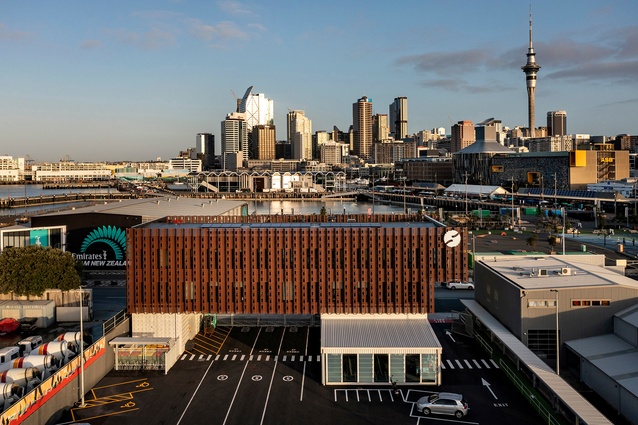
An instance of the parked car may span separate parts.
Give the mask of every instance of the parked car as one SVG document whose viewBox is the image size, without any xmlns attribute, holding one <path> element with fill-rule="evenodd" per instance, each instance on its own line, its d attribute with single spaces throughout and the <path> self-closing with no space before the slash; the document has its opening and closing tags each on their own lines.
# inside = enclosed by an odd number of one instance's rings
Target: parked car
<svg viewBox="0 0 638 425">
<path fill-rule="evenodd" d="M 459 419 L 467 415 L 469 411 L 469 407 L 468 404 L 461 394 L 442 392 L 420 398 L 417 402 L 416 405 L 417 410 L 425 415 L 428 415 L 432 413 L 437 414 L 453 415 Z"/>
<path fill-rule="evenodd" d="M 452 281 L 450 282 L 444 282 L 443 281 L 442 286 L 453 290 L 460 289 L 464 289 L 473 290 L 474 288 L 474 282 L 472 281 L 463 282 L 461 281 Z"/>
</svg>

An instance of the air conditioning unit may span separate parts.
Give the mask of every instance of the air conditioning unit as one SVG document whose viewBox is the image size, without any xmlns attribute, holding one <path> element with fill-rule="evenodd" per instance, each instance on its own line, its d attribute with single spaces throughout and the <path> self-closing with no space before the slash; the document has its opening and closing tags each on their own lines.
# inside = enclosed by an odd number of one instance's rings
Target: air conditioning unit
<svg viewBox="0 0 638 425">
<path fill-rule="evenodd" d="M 562 267 L 560 271 L 560 274 L 563 275 L 570 275 L 572 274 L 571 269 L 572 268 L 566 267 Z"/>
</svg>

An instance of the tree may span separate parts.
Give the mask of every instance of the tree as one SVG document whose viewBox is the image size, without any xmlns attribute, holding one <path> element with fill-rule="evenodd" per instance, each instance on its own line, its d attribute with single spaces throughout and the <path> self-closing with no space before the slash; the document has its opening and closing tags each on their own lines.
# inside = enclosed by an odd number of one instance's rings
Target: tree
<svg viewBox="0 0 638 425">
<path fill-rule="evenodd" d="M 322 206 L 320 211 L 320 215 L 323 217 L 327 215 L 327 211 L 325 206 Z"/>
<path fill-rule="evenodd" d="M 64 291 L 78 288 L 81 283 L 82 264 L 74 258 L 72 254 L 59 249 L 30 245 L 32 246 L 7 248 L 0 254 L 0 293 L 13 293 L 20 296 L 29 295 L 42 295 L 46 289 L 59 289 Z"/>
<path fill-rule="evenodd" d="M 526 241 L 527 245 L 531 246 L 532 250 L 536 251 L 536 245 L 538 241 L 538 236 L 535 232 L 533 235 L 528 238 L 527 239 Z"/>
<path fill-rule="evenodd" d="M 557 237 L 553 235 L 550 235 L 547 240 L 551 248 L 551 251 L 554 252 L 555 250 L 555 246 L 557 243 Z"/>
</svg>

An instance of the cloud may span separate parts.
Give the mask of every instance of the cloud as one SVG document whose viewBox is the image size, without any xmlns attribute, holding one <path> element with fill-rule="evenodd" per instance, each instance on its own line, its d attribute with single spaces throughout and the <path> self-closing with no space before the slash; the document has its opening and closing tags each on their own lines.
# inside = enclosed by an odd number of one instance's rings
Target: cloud
<svg viewBox="0 0 638 425">
<path fill-rule="evenodd" d="M 22 31 L 9 30 L 3 22 L 0 22 L 0 41 L 6 40 L 9 41 L 29 41 L 34 38 L 34 34 L 28 32 Z"/>
<path fill-rule="evenodd" d="M 217 3 L 219 8 L 225 12 L 232 15 L 254 15 L 254 13 L 246 4 L 236 1 L 228 0 L 230 1 L 221 1 Z"/>
<path fill-rule="evenodd" d="M 195 19 L 190 20 L 189 30 L 192 35 L 202 40 L 209 42 L 217 41 L 240 40 L 246 40 L 250 38 L 249 32 L 243 31 L 241 27 L 235 23 L 226 21 L 215 24 L 205 24 L 199 20 Z"/>
<path fill-rule="evenodd" d="M 623 27 L 596 33 L 574 35 L 582 38 L 578 40 L 568 36 L 557 37 L 548 41 L 534 42 L 537 63 L 541 66 L 540 78 L 580 82 L 585 81 L 616 84 L 635 84 L 638 80 L 638 27 Z M 527 50 L 527 45 L 522 45 L 497 54 L 492 48 L 479 48 L 453 52 L 430 52 L 419 55 L 399 57 L 395 63 L 400 67 L 412 67 L 418 74 L 428 77 L 441 77 L 426 79 L 423 85 L 436 85 L 451 91 L 464 90 L 474 92 L 492 91 L 492 85 L 487 83 L 480 86 L 463 83 L 471 78 L 481 78 L 484 70 L 493 71 L 508 69 L 520 69 L 525 63 L 526 59 L 524 55 Z"/>
<path fill-rule="evenodd" d="M 92 40 L 87 40 L 82 43 L 81 47 L 84 49 L 92 49 L 96 48 L 101 47 L 102 43 L 100 40 L 90 39 Z"/>
<path fill-rule="evenodd" d="M 471 84 L 463 78 L 449 78 L 447 79 L 435 79 L 425 80 L 420 83 L 423 87 L 430 88 L 437 88 L 455 92 L 471 93 L 476 94 L 484 93 L 501 92 L 511 89 L 496 82 L 491 82 L 482 86 Z"/>
<path fill-rule="evenodd" d="M 476 49 L 454 52 L 432 52 L 419 55 L 408 56 L 402 57 L 397 60 L 397 64 L 401 66 L 406 65 L 414 67 L 418 72 L 431 73 L 441 76 L 460 75 L 476 71 L 476 67 L 484 67 L 492 57 L 490 50 Z"/>
<path fill-rule="evenodd" d="M 141 33 L 129 31 L 124 29 L 109 30 L 106 32 L 120 42 L 123 43 L 149 50 L 153 50 L 168 46 L 174 45 L 176 41 L 176 37 L 174 32 L 157 28 L 152 28 L 149 30 Z"/>
</svg>

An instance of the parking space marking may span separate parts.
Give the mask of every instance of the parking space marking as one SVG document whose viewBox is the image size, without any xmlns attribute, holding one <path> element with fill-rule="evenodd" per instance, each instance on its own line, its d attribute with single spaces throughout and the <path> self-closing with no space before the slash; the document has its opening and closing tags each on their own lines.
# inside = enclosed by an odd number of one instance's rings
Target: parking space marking
<svg viewBox="0 0 638 425">
<path fill-rule="evenodd" d="M 265 361 L 269 361 L 270 357 L 270 355 L 267 355 L 265 359 Z"/>
<path fill-rule="evenodd" d="M 192 361 L 194 359 L 195 355 L 196 354 L 192 354 L 189 359 L 190 360 Z"/>
<path fill-rule="evenodd" d="M 258 355 L 257 357 L 257 361 L 260 361 L 261 359 L 261 355 Z"/>
<path fill-rule="evenodd" d="M 468 360 L 464 360 L 464 361 L 469 369 L 472 369 L 472 367 Z"/>
<path fill-rule="evenodd" d="M 206 359 L 206 361 L 210 361 L 210 360 L 212 357 L 212 355 L 208 355 Z"/>
<path fill-rule="evenodd" d="M 185 407 L 181 415 L 176 424 L 177 425 L 179 425 L 184 417 L 195 396 L 199 390 L 203 382 L 211 368 L 214 363 L 215 362 L 210 362 L 198 385 L 194 391 L 189 401 Z"/>
<path fill-rule="evenodd" d="M 303 370 L 302 374 L 302 378 L 300 394 L 300 401 L 303 401 L 303 395 L 305 382 L 306 362 L 304 362 Z M 307 354 L 308 348 L 309 333 L 310 333 L 308 329 L 306 331 L 306 341 L 304 353 Z M 309 362 L 311 358 L 309 355 Z"/>
<path fill-rule="evenodd" d="M 243 361 L 245 357 L 246 356 L 242 354 L 241 359 L 240 357 L 240 361 Z"/>
<path fill-rule="evenodd" d="M 228 354 L 227 354 L 225 355 L 224 355 L 223 359 L 224 361 L 227 360 L 228 356 Z"/>
<path fill-rule="evenodd" d="M 249 361 L 253 361 L 253 356 L 252 353 L 249 357 Z"/>
<path fill-rule="evenodd" d="M 218 354 L 215 358 L 215 361 L 218 361 L 220 359 L 221 355 Z"/>
<path fill-rule="evenodd" d="M 490 359 L 491 363 L 495 366 L 494 367 L 498 369 L 499 367 L 496 362 L 492 359 Z"/>
<path fill-rule="evenodd" d="M 282 359 L 282 361 L 286 361 L 287 356 L 285 354 Z"/>
<path fill-rule="evenodd" d="M 446 361 L 451 369 L 454 369 L 455 368 L 451 361 L 449 359 L 447 360 Z"/>
<path fill-rule="evenodd" d="M 455 359 L 456 364 L 458 365 L 459 369 L 463 369 L 463 367 L 461 363 L 458 359 Z"/>
<path fill-rule="evenodd" d="M 236 354 L 232 356 L 231 360 L 234 361 L 236 359 L 237 355 Z"/>
<path fill-rule="evenodd" d="M 478 369 L 481 369 L 481 367 L 477 360 L 476 359 L 472 359 L 473 363 L 475 364 Z"/>
<path fill-rule="evenodd" d="M 250 362 L 246 362 L 241 375 L 237 384 L 236 388 L 229 406 L 225 417 L 223 423 L 225 425 L 227 421 L 235 400 L 241 384 L 247 368 Z M 250 353 L 250 358 L 252 361 L 252 353 L 257 343 L 258 338 L 261 333 L 261 328 L 260 328 L 255 339 L 252 347 Z"/>
<path fill-rule="evenodd" d="M 187 354 L 183 354 L 181 357 L 181 360 L 185 360 L 188 355 Z"/>
<path fill-rule="evenodd" d="M 275 364 L 273 368 L 270 385 L 269 386 L 265 404 L 261 419 L 260 425 L 262 425 L 264 421 L 265 416 L 272 387 L 272 385 L 277 367 L 278 363 L 276 358 L 275 360 Z M 281 348 L 283 344 L 284 336 L 285 336 L 286 328 L 284 328 L 281 338 L 279 347 L 277 351 L 277 353 L 281 352 Z"/>
</svg>

